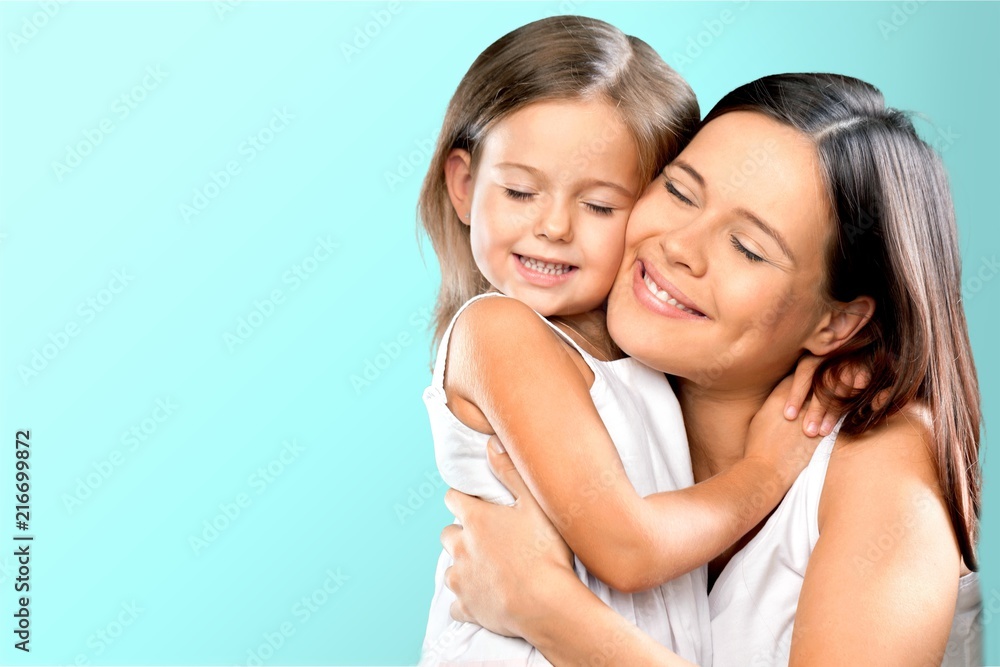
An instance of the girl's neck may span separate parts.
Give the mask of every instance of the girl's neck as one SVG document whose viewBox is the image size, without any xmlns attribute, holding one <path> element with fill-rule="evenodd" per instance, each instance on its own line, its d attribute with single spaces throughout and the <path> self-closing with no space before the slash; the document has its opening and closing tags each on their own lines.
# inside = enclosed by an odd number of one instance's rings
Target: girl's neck
<svg viewBox="0 0 1000 667">
<path fill-rule="evenodd" d="M 769 390 L 719 390 L 697 386 L 685 379 L 676 378 L 677 393 L 683 415 L 691 453 L 695 482 L 700 482 L 725 470 L 743 458 L 746 438 L 751 420 L 769 395 Z"/>
</svg>

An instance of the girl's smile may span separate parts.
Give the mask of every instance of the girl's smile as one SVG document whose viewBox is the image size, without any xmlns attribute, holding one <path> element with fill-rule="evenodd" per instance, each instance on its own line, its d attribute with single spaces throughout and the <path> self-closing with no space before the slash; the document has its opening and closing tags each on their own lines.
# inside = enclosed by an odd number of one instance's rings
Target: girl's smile
<svg viewBox="0 0 1000 667">
<path fill-rule="evenodd" d="M 607 297 L 622 259 L 627 217 L 643 185 L 638 169 L 639 157 L 635 142 L 615 107 L 602 99 L 538 101 L 505 117 L 490 129 L 475 160 L 467 150 L 453 149 L 446 169 L 453 206 L 470 228 L 470 243 L 477 267 L 494 288 L 521 301 L 543 315 L 575 316 L 599 308 Z"/>
</svg>

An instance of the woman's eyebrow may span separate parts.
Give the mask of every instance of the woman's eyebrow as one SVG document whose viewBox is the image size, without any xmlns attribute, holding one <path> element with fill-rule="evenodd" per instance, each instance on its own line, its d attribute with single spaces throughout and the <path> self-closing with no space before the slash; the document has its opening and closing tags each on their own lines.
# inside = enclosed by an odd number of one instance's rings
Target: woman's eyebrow
<svg viewBox="0 0 1000 667">
<path fill-rule="evenodd" d="M 697 182 L 700 187 L 705 188 L 705 181 L 701 174 L 691 165 L 679 159 L 675 159 L 669 166 L 675 166 L 685 171 Z"/>
<path fill-rule="evenodd" d="M 751 211 L 742 207 L 735 209 L 735 213 L 748 220 L 760 229 L 774 240 L 784 254 L 795 264 L 795 259 L 789 246 L 780 232 Z"/>
</svg>

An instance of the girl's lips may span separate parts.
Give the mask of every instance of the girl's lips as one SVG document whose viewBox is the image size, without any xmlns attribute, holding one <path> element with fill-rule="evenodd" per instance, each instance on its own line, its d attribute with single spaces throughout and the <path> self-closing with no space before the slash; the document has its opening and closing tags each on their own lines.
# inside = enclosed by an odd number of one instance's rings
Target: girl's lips
<svg viewBox="0 0 1000 667">
<path fill-rule="evenodd" d="M 515 268 L 522 277 L 528 282 L 534 285 L 542 287 L 549 287 L 562 284 L 569 280 L 572 275 L 578 270 L 578 267 L 569 265 L 569 269 L 559 273 L 546 273 L 536 268 L 541 261 L 529 256 L 523 256 L 515 253 L 511 255 Z"/>
<path fill-rule="evenodd" d="M 706 321 L 710 319 L 695 308 L 686 297 L 679 293 L 680 299 L 676 298 L 670 289 L 677 289 L 661 278 L 654 281 L 659 288 L 664 290 L 685 309 L 679 307 L 663 301 L 652 293 L 647 285 L 645 278 L 646 270 L 642 261 L 638 259 L 633 272 L 633 291 L 638 301 L 649 310 L 657 314 L 672 318 L 694 321 Z"/>
</svg>

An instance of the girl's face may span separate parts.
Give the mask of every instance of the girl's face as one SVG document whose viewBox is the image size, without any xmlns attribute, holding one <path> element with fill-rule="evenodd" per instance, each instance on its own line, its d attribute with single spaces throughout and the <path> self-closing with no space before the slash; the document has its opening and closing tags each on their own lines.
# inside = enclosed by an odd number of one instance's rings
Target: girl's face
<svg viewBox="0 0 1000 667">
<path fill-rule="evenodd" d="M 804 348 L 824 354 L 830 305 L 824 298 L 825 256 L 833 235 L 832 215 L 814 144 L 801 133 L 755 112 L 730 112 L 710 122 L 648 188 L 633 209 L 627 228 L 624 258 L 608 304 L 608 330 L 623 350 L 654 368 L 721 389 L 751 386 L 761 382 L 772 382 L 786 373 Z"/>
<path fill-rule="evenodd" d="M 463 222 L 470 224 L 473 255 L 481 272 L 495 288 L 507 295 L 519 299 L 543 315 L 574 315 L 598 308 L 606 298 L 620 266 L 628 215 L 642 188 L 638 152 L 630 134 L 612 106 L 603 101 L 556 101 L 534 103 L 508 116 L 491 129 L 483 143 L 477 165 L 470 165 L 466 151 L 454 151 L 448 162 L 458 173 L 449 175 L 452 200 Z"/>
</svg>

